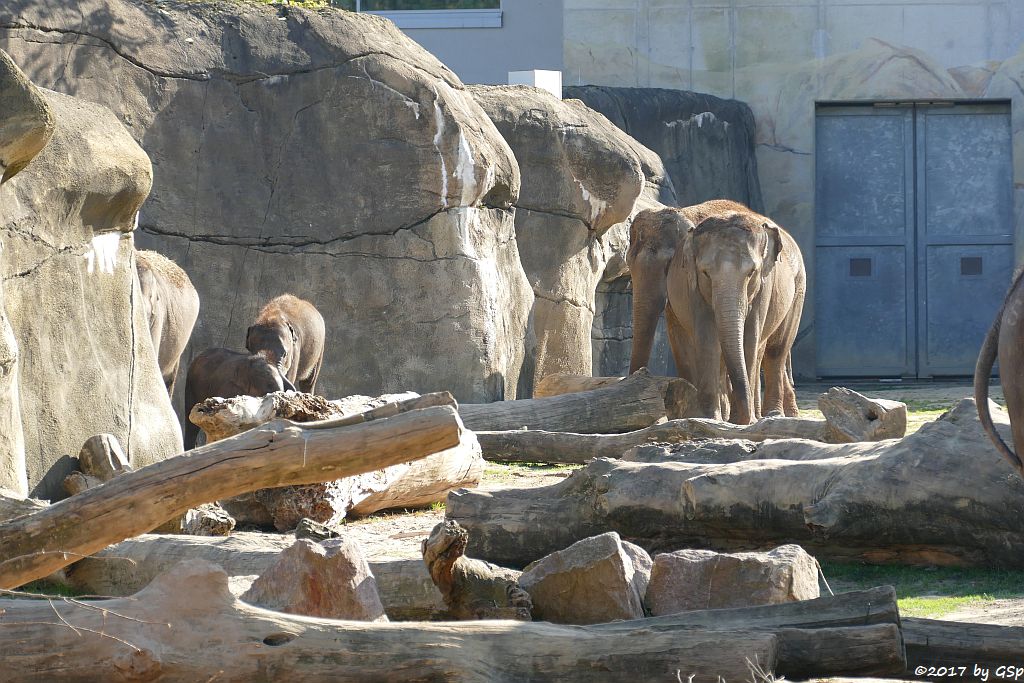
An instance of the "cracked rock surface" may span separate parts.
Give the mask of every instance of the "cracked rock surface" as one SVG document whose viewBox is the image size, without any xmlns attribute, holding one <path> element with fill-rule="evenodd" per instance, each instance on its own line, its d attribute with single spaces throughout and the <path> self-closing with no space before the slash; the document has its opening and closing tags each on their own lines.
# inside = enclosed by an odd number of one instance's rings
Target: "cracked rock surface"
<svg viewBox="0 0 1024 683">
<path fill-rule="evenodd" d="M 278 9 L 239 3 L 151 3 L 138 0 L 91 0 L 59 6 L 16 0 L 0 6 L 0 46 L 10 52 L 36 83 L 111 107 L 153 161 L 153 190 L 141 213 L 138 243 L 171 257 L 188 272 L 202 299 L 200 315 L 182 366 L 209 346 L 243 347 L 246 330 L 265 301 L 286 291 L 313 302 L 323 313 L 328 327 L 324 366 L 317 388 L 327 396 L 400 390 L 450 390 L 461 402 L 514 398 L 523 359 L 527 320 L 533 296 L 520 263 L 512 212 L 519 190 L 519 171 L 511 150 L 453 73 L 387 21 L 375 16 L 331 10 Z"/>
<path fill-rule="evenodd" d="M 84 440 L 98 433 L 114 434 L 134 467 L 144 465 L 181 451 L 181 437 L 155 361 L 134 267 L 133 217 L 149 192 L 153 173 L 147 156 L 112 113 L 102 106 L 28 85 L 52 117 L 52 136 L 24 168 L 0 188 L 0 235 L 4 248 L 0 261 L 6 310 L 14 343 L 9 345 L 17 362 L 17 373 L 5 372 L 4 382 L 13 382 L 13 401 L 23 425 L 24 450 L 19 460 L 16 431 L 3 410 L 2 472 L 23 470 L 28 491 L 37 498 L 63 498 L 61 483 L 74 466 L 68 454 L 77 453 Z M 9 110 L 0 110 L 0 131 L 10 131 Z M 5 95 L 12 93 L 9 84 L 0 84 Z"/>
</svg>

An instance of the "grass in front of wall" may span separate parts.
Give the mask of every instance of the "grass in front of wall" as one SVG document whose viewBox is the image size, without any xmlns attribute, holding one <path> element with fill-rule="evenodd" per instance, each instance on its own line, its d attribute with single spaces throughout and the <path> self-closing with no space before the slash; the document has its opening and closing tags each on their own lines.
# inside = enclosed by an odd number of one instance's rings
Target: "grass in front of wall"
<svg viewBox="0 0 1024 683">
<path fill-rule="evenodd" d="M 869 565 L 823 562 L 821 567 L 834 593 L 865 589 L 882 585 L 894 585 L 901 616 L 939 618 L 960 609 L 991 603 L 998 599 L 1024 599 L 1024 571 L 949 567 L 915 567 L 892 565 Z"/>
<path fill-rule="evenodd" d="M 487 462 L 484 471 L 484 479 L 489 482 L 510 482 L 523 477 L 535 478 L 544 475 L 562 473 L 562 476 L 567 476 L 573 471 L 579 468 L 583 465 L 535 463 L 507 463 Z"/>
</svg>

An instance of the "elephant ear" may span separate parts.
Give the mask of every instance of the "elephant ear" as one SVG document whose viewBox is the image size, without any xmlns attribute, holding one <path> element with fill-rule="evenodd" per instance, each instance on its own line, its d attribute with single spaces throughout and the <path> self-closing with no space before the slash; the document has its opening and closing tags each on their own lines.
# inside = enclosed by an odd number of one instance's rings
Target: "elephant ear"
<svg viewBox="0 0 1024 683">
<path fill-rule="evenodd" d="M 764 257 L 766 261 L 775 262 L 780 261 L 783 249 L 783 243 L 779 226 L 770 221 L 765 221 L 762 226 L 768 239 L 766 244 Z"/>
</svg>

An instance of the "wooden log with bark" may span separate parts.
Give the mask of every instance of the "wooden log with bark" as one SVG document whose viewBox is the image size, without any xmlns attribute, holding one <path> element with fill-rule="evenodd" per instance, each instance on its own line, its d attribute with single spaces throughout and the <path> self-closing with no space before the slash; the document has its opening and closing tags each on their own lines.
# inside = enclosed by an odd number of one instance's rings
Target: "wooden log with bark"
<svg viewBox="0 0 1024 683">
<path fill-rule="evenodd" d="M 249 532 L 236 532 L 227 538 L 145 535 L 125 540 L 78 562 L 68 568 L 66 580 L 71 587 L 85 594 L 124 597 L 140 591 L 156 577 L 184 559 L 202 559 L 222 567 L 231 578 L 231 589 L 239 596 L 246 591 L 256 575 L 262 574 L 276 559 L 279 553 L 294 543 L 292 535 Z M 447 608 L 426 567 L 421 558 L 395 558 L 370 556 L 368 561 L 376 579 L 378 591 L 386 613 L 391 620 L 437 620 L 444 615 Z"/>
<path fill-rule="evenodd" d="M 692 675 L 695 683 L 749 678 L 748 660 L 771 672 L 776 666 L 779 637 L 765 631 L 696 629 L 662 623 L 656 627 L 635 621 L 625 634 L 621 625 L 571 626 L 496 620 L 443 623 L 367 623 L 294 616 L 247 605 L 229 593 L 226 573 L 208 562 L 193 559 L 162 575 L 134 597 L 94 602 L 63 600 L 1 600 L 0 667 L 7 682 L 38 681 L 41 674 L 52 680 L 85 681 L 103 680 L 260 681 L 355 681 L 456 680 L 469 683 L 535 681 L 581 682 L 635 680 L 685 680 Z"/>
<path fill-rule="evenodd" d="M 993 681 L 1024 678 L 1024 627 L 1019 627 L 914 618 L 907 618 L 902 621 L 907 654 L 907 669 L 904 677 L 922 680 L 980 680 L 982 671 L 987 672 L 988 679 Z M 945 675 L 930 674 L 922 675 L 915 672 L 918 667 L 935 670 L 944 667 Z M 1009 667 L 1001 677 L 995 673 L 998 667 Z"/>
<path fill-rule="evenodd" d="M 241 523 L 289 531 L 304 517 L 321 523 L 336 524 L 347 517 L 364 516 L 383 509 L 424 507 L 444 499 L 450 490 L 478 485 L 483 472 L 483 463 L 474 434 L 465 429 L 459 446 L 424 458 L 329 482 L 290 487 L 263 489 L 224 501 L 222 505 Z M 328 401 L 319 396 L 290 392 L 276 392 L 263 397 L 211 398 L 193 407 L 190 419 L 204 430 L 208 443 L 231 436 L 276 418 L 285 418 L 300 423 L 331 418 L 343 426 L 396 415 L 411 410 L 442 405 L 458 406 L 450 394 L 443 392 L 418 396 L 350 397 L 337 401 Z M 361 408 L 364 412 L 352 414 Z"/>
<path fill-rule="evenodd" d="M 621 381 L 589 391 L 539 398 L 481 404 L 461 404 L 460 413 L 468 429 L 476 430 L 499 431 L 525 428 L 578 433 L 617 433 L 641 429 L 671 417 L 685 415 L 696 390 L 683 379 L 652 376 L 645 368 L 641 369 Z"/>
<path fill-rule="evenodd" d="M 833 445 L 802 440 L 745 441 L 701 441 L 665 447 L 637 447 L 623 460 L 598 459 L 552 487 L 484 492 L 458 491 L 449 495 L 446 514 L 470 531 L 468 555 L 504 566 L 519 567 L 584 538 L 612 530 L 653 553 L 691 547 L 729 551 L 763 549 L 796 542 L 820 558 L 888 563 L 1022 567 L 1024 563 L 1024 483 L 1000 457 L 981 428 L 973 401 L 967 398 L 947 414 L 901 440 Z M 991 406 L 998 429 L 1008 434 L 1009 420 L 1002 408 Z"/>
<path fill-rule="evenodd" d="M 421 458 L 457 445 L 464 431 L 456 411 L 447 405 L 404 413 L 388 419 L 340 427 L 329 421 L 301 425 L 281 419 L 239 435 L 116 477 L 101 485 L 33 513 L 0 523 L 0 588 L 12 588 L 47 575 L 116 542 L 153 529 L 166 520 L 200 504 L 266 487 L 327 481 Z"/>
<path fill-rule="evenodd" d="M 518 585 L 520 572 L 466 557 L 464 553 L 469 535 L 456 523 L 449 520 L 436 525 L 422 545 L 423 561 L 434 583 L 438 588 L 448 608 L 448 618 L 457 620 L 474 619 L 510 619 L 530 621 L 532 604 L 529 594 Z"/>
</svg>

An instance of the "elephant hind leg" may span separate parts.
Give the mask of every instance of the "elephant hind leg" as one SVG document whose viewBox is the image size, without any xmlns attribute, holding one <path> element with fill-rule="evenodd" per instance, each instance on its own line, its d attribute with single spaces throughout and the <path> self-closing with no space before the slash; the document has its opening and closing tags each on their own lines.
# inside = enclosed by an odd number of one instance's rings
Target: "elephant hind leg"
<svg viewBox="0 0 1024 683">
<path fill-rule="evenodd" d="M 313 394 L 315 387 L 322 365 L 323 359 L 322 354 L 312 369 L 308 377 L 296 382 L 296 387 L 300 392 Z"/>
<path fill-rule="evenodd" d="M 165 385 L 169 395 L 173 398 L 174 388 L 176 384 L 176 380 L 180 364 L 180 357 L 174 364 L 172 369 L 163 377 Z"/>
</svg>

